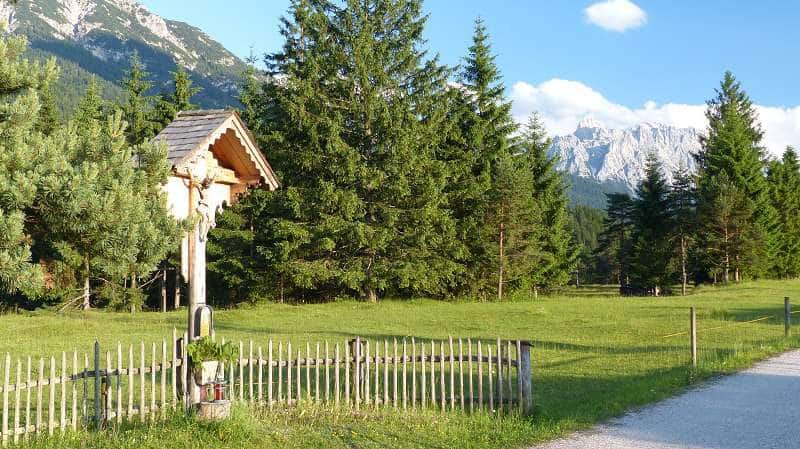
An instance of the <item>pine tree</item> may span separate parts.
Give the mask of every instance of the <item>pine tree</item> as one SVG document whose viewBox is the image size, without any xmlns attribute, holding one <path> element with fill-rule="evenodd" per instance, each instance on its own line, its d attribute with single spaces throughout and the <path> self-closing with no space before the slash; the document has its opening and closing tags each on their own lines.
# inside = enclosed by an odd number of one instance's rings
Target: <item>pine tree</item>
<svg viewBox="0 0 800 449">
<path fill-rule="evenodd" d="M 95 87 L 90 87 L 72 122 L 57 135 L 58 152 L 66 158 L 67 167 L 56 177 L 50 177 L 40 201 L 37 235 L 47 241 L 59 263 L 71 269 L 83 292 L 79 298 L 84 309 L 90 306 L 92 280 L 103 282 L 101 291 L 119 292 L 117 284 L 132 275 L 131 288 L 123 293 L 125 305 L 133 311 L 140 305 L 143 297 L 135 288 L 137 276 L 151 271 L 178 242 L 181 229 L 166 209 L 166 199 L 160 187 L 170 171 L 164 146 L 148 143 L 133 148 L 126 142 L 125 124 L 119 111 L 104 118 Z"/>
<path fill-rule="evenodd" d="M 706 184 L 712 182 L 724 173 L 726 182 L 743 192 L 745 196 L 753 201 L 752 216 L 746 218 L 741 225 L 754 228 L 741 235 L 758 235 L 758 245 L 746 245 L 753 250 L 746 258 L 752 264 L 745 264 L 741 261 L 734 261 L 734 280 L 740 280 L 746 273 L 752 276 L 764 275 L 768 268 L 769 261 L 774 255 L 778 237 L 773 235 L 777 224 L 777 215 L 768 198 L 768 188 L 765 176 L 764 150 L 761 144 L 763 133 L 753 104 L 741 86 L 730 72 L 726 72 L 718 90 L 716 98 L 709 101 L 706 114 L 709 124 L 706 135 L 701 138 L 702 150 L 698 156 L 699 168 L 699 188 L 706 189 L 705 194 L 718 190 L 719 186 L 706 188 Z M 710 222 L 704 219 L 704 223 Z"/>
<path fill-rule="evenodd" d="M 40 108 L 39 117 L 37 123 L 37 130 L 47 136 L 52 135 L 61 125 L 61 120 L 60 115 L 51 84 L 44 84 L 39 87 Z"/>
<path fill-rule="evenodd" d="M 795 150 L 789 146 L 780 161 L 774 161 L 769 165 L 768 176 L 771 202 L 779 217 L 778 236 L 778 250 L 771 271 L 773 275 L 782 278 L 796 278 L 800 273 L 800 214 L 800 166 Z"/>
<path fill-rule="evenodd" d="M 37 88 L 52 84 L 57 76 L 57 70 L 53 59 L 44 65 L 32 64 L 21 58 L 27 46 L 25 38 L 1 35 L 0 40 L 0 291 L 7 293 L 27 292 L 34 295 L 43 285 L 42 269 L 32 261 L 29 231 L 26 226 L 30 221 L 29 213 L 39 194 L 43 178 L 57 167 L 52 142 L 36 130 L 41 108 Z"/>
<path fill-rule="evenodd" d="M 531 280 L 536 293 L 539 287 L 546 288 L 565 284 L 575 268 L 579 254 L 578 248 L 574 244 L 568 209 L 567 185 L 562 174 L 556 169 L 557 159 L 546 154 L 552 144 L 546 133 L 544 125 L 537 114 L 533 114 L 526 125 L 521 140 L 522 155 L 527 169 L 531 171 L 533 178 L 532 194 L 538 226 L 536 237 L 539 256 L 532 264 Z"/>
<path fill-rule="evenodd" d="M 632 254 L 630 260 L 630 281 L 635 290 L 643 290 L 658 296 L 659 292 L 669 285 L 672 275 L 670 268 L 672 250 L 669 240 L 672 222 L 669 186 L 662 172 L 661 164 L 654 153 L 650 153 L 646 162 L 645 175 L 637 188 L 633 206 Z"/>
<path fill-rule="evenodd" d="M 689 256 L 697 226 L 697 194 L 693 178 L 686 168 L 681 168 L 674 174 L 669 199 L 671 209 L 672 229 L 670 236 L 676 246 L 674 253 L 677 258 L 680 267 L 681 289 L 682 295 L 686 296 L 689 276 Z"/>
<path fill-rule="evenodd" d="M 126 92 L 125 101 L 119 106 L 123 113 L 123 117 L 127 124 L 126 136 L 129 144 L 134 145 L 144 143 L 155 135 L 153 124 L 151 120 L 153 116 L 152 105 L 152 98 L 147 95 L 153 84 L 149 79 L 149 74 L 142 63 L 138 53 L 134 53 L 131 59 L 130 65 L 122 82 L 122 86 Z"/>
</svg>

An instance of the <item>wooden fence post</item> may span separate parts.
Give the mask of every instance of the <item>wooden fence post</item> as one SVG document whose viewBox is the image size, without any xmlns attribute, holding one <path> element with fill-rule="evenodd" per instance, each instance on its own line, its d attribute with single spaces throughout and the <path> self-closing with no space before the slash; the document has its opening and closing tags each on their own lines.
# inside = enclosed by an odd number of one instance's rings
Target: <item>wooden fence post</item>
<svg viewBox="0 0 800 449">
<path fill-rule="evenodd" d="M 101 391 L 100 362 L 100 345 L 98 341 L 96 341 L 94 347 L 94 423 L 96 428 L 100 428 L 101 422 L 101 413 L 100 409 L 101 405 L 101 399 L 100 395 Z"/>
<path fill-rule="evenodd" d="M 9 430 L 8 429 L 9 400 L 10 378 L 11 363 L 10 354 L 6 354 L 4 363 L 3 380 L 3 398 L 2 421 L 2 446 L 6 446 L 8 443 Z"/>
<path fill-rule="evenodd" d="M 517 367 L 518 372 L 517 374 L 519 385 L 519 397 L 521 410 L 523 414 L 528 414 L 532 412 L 533 407 L 532 384 L 531 358 L 530 351 L 532 346 L 530 342 L 517 341 L 517 350 L 518 354 Z"/>
<path fill-rule="evenodd" d="M 791 333 L 791 306 L 789 297 L 784 297 L 784 319 L 785 337 L 789 337 Z"/>
<path fill-rule="evenodd" d="M 697 349 L 696 316 L 696 312 L 694 307 L 690 307 L 690 338 L 691 350 L 692 366 L 695 367 L 697 366 Z"/>
<path fill-rule="evenodd" d="M 350 352 L 353 356 L 353 382 L 354 400 L 355 410 L 359 411 L 360 405 L 360 397 L 362 389 L 362 378 L 361 365 L 360 361 L 362 352 L 362 346 L 360 337 L 357 338 L 349 342 L 351 348 Z"/>
</svg>

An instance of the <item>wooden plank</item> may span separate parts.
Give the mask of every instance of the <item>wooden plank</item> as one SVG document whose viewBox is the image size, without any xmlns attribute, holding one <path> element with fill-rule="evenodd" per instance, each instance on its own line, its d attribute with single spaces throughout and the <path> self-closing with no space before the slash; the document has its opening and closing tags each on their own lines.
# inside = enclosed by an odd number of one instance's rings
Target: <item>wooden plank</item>
<svg viewBox="0 0 800 449">
<path fill-rule="evenodd" d="M 360 410 L 361 381 L 361 340 L 358 336 L 355 340 L 355 345 L 353 355 L 355 362 L 355 369 L 353 374 L 354 382 L 354 402 L 355 410 L 358 411 Z"/>
<path fill-rule="evenodd" d="M 160 405 L 159 405 L 162 416 L 166 416 L 167 405 L 166 396 L 166 385 L 167 355 L 167 344 L 166 339 L 162 339 L 161 358 L 160 381 Z"/>
<path fill-rule="evenodd" d="M 244 401 L 244 348 L 243 343 L 240 339 L 239 344 L 238 374 L 239 390 L 238 397 L 239 401 Z M 288 351 L 291 353 L 291 350 Z"/>
<path fill-rule="evenodd" d="M 384 340 L 384 356 L 383 360 L 384 368 L 384 374 L 383 397 L 383 405 L 388 407 L 389 403 L 389 347 L 388 340 Z"/>
<path fill-rule="evenodd" d="M 445 385 L 445 345 L 443 341 L 440 344 L 440 379 L 441 401 L 441 409 L 442 411 L 446 410 L 447 398 L 447 394 Z"/>
<path fill-rule="evenodd" d="M 365 343 L 365 371 L 363 385 L 364 383 L 364 400 L 365 404 L 369 404 L 371 402 L 370 389 L 370 384 L 371 380 L 370 375 L 370 347 L 368 339 Z"/>
<path fill-rule="evenodd" d="M 311 383 L 311 365 L 310 361 L 311 357 L 311 351 L 310 342 L 307 342 L 306 345 L 305 366 L 306 382 L 306 398 L 310 401 L 312 396 Z"/>
<path fill-rule="evenodd" d="M 50 359 L 50 368 L 48 381 L 49 383 L 48 408 L 48 435 L 52 436 L 55 429 L 55 393 L 56 384 L 54 380 L 56 376 L 56 366 L 55 357 L 51 356 Z M 99 345 L 95 344 L 95 367 L 99 366 Z M 95 413 L 97 413 L 99 406 L 99 396 L 95 392 Z M 96 379 L 95 384 L 95 388 L 97 389 L 99 383 Z M 95 368 L 95 377 L 97 380 L 97 368 Z"/>
<path fill-rule="evenodd" d="M 139 366 L 140 370 L 139 375 L 140 373 L 139 391 L 140 389 L 139 402 L 139 413 L 140 421 L 144 422 L 146 417 L 146 401 L 145 396 L 146 378 L 145 369 L 146 365 L 145 346 L 144 342 L 140 342 L 140 364 Z"/>
<path fill-rule="evenodd" d="M 292 355 L 292 349 L 291 342 L 287 342 L 287 387 L 287 405 L 291 405 L 293 395 L 292 388 L 292 367 L 291 363 Z"/>
<path fill-rule="evenodd" d="M 330 379 L 329 362 L 328 364 L 329 356 L 329 342 L 325 339 L 324 346 L 324 354 L 325 388 L 325 401 L 326 403 L 330 401 Z"/>
<path fill-rule="evenodd" d="M 44 372 L 45 366 L 44 359 L 40 357 L 38 373 L 37 392 L 36 417 L 36 425 L 35 432 L 38 436 L 41 433 L 43 424 L 42 421 L 43 416 L 42 412 L 43 404 L 43 394 Z M 85 390 L 85 383 L 86 381 L 84 376 L 84 392 Z M 84 370 L 84 374 L 87 372 Z M 84 410 L 85 412 L 85 405 Z"/>
<path fill-rule="evenodd" d="M 522 358 L 522 345 L 520 340 L 516 340 L 516 351 L 517 373 L 517 399 L 519 406 L 520 411 L 524 413 L 526 412 L 525 407 L 523 395 L 523 378 L 524 378 L 522 370 L 523 365 Z"/>
<path fill-rule="evenodd" d="M 0 428 L 0 432 L 2 435 L 2 446 L 7 446 L 9 434 L 8 426 L 9 414 L 9 399 L 10 381 L 11 361 L 10 354 L 7 353 L 5 357 L 3 376 L 3 395 L 2 399 L 3 403 L 2 416 L 2 427 Z"/>
<path fill-rule="evenodd" d="M 268 342 L 268 360 L 267 369 L 268 367 L 267 375 L 268 379 L 267 380 L 268 386 L 267 391 L 268 399 L 268 408 L 271 410 L 273 407 L 273 342 L 271 337 Z"/>
<path fill-rule="evenodd" d="M 450 409 L 454 411 L 455 405 L 455 365 L 454 348 L 453 339 L 450 335 L 448 339 L 449 347 L 449 353 L 450 383 L 450 393 L 449 397 L 450 399 Z"/>
<path fill-rule="evenodd" d="M 30 410 L 31 404 L 31 392 L 32 388 L 30 388 L 31 384 L 32 363 L 30 355 L 27 357 L 26 372 L 26 382 L 29 387 L 26 389 L 25 414 L 25 432 L 23 436 L 27 441 L 28 434 L 31 430 Z M 75 393 L 76 387 L 73 381 L 73 428 L 75 427 L 76 405 Z M 77 360 L 77 355 L 75 355 L 75 363 L 72 369 L 76 370 Z"/>
<path fill-rule="evenodd" d="M 407 403 L 408 405 L 407 396 L 407 366 L 408 362 L 407 355 L 407 342 L 404 337 L 402 347 L 402 373 L 402 406 L 404 410 L 407 409 Z"/>
<path fill-rule="evenodd" d="M 430 376 L 431 398 L 431 402 L 432 408 L 435 408 L 438 404 L 436 392 L 436 377 L 435 373 L 436 367 L 436 354 L 436 347 L 435 342 L 432 341 L 431 344 L 430 369 Z"/>
<path fill-rule="evenodd" d="M 73 377 L 72 386 L 72 400 L 71 427 L 73 431 L 77 431 L 77 389 L 78 359 L 77 350 L 73 351 L 72 372 Z M 26 407 L 26 428 L 29 421 L 27 406 Z M 28 361 L 28 371 L 30 371 L 30 358 Z M 28 396 L 28 402 L 30 402 L 30 396 Z"/>
<path fill-rule="evenodd" d="M 459 386 L 460 406 L 463 411 L 465 408 L 465 393 L 464 388 L 463 365 L 463 342 L 461 338 L 459 338 L 458 343 L 458 353 L 459 351 L 458 360 Z"/>
<path fill-rule="evenodd" d="M 346 403 L 349 407 L 351 398 L 350 393 L 350 374 L 351 366 L 350 347 L 349 343 L 344 345 L 345 354 L 344 363 L 345 367 L 345 371 L 344 373 L 345 377 L 344 382 L 345 383 L 344 390 L 345 388 L 344 397 Z"/>
<path fill-rule="evenodd" d="M 282 393 L 283 389 L 282 385 L 283 383 L 283 367 L 283 343 L 279 341 L 278 351 L 277 374 L 278 372 L 277 387 L 277 393 L 276 400 L 279 404 L 283 399 Z"/>
<path fill-rule="evenodd" d="M 512 377 L 511 379 L 512 365 L 512 344 L 509 339 L 507 342 L 507 369 L 506 373 L 507 389 L 507 405 L 509 412 L 512 410 L 513 404 L 512 397 L 513 399 Z"/>
<path fill-rule="evenodd" d="M 497 384 L 496 386 L 498 395 L 497 408 L 498 412 L 502 409 L 503 403 L 503 376 L 502 372 L 503 368 L 502 357 L 502 351 L 503 347 L 500 339 L 498 337 L 496 342 L 497 370 Z"/>
<path fill-rule="evenodd" d="M 493 379 L 494 376 L 493 371 L 493 366 L 492 349 L 491 345 L 487 345 L 488 367 L 488 373 L 487 377 L 488 381 L 489 411 L 492 412 L 494 411 L 494 402 Z"/>
<path fill-rule="evenodd" d="M 474 373 L 473 368 L 472 345 L 471 338 L 467 338 L 467 347 L 468 371 L 469 399 L 469 409 L 471 413 L 474 412 L 475 393 L 474 388 Z"/>
<path fill-rule="evenodd" d="M 111 355 L 111 351 L 106 351 L 106 376 L 105 376 L 107 396 L 104 406 L 105 413 L 106 419 L 111 416 L 113 403 L 112 385 L 112 375 L 113 367 Z"/>
<path fill-rule="evenodd" d="M 121 343 L 118 342 L 117 347 L 117 370 L 118 370 L 116 382 L 116 396 L 117 400 L 116 407 L 116 422 L 119 424 L 122 420 L 122 406 L 123 402 L 122 391 L 122 386 L 121 382 L 123 375 L 122 376 L 123 365 L 122 348 Z"/>
<path fill-rule="evenodd" d="M 380 388 L 379 384 L 380 372 L 380 343 L 375 341 L 374 356 L 374 392 L 374 404 L 376 408 L 380 402 Z"/>
<path fill-rule="evenodd" d="M 133 345 L 129 345 L 128 370 L 127 372 L 128 376 L 128 391 L 127 412 L 127 416 L 129 420 L 133 417 L 134 398 L 135 378 L 133 373 L 135 364 L 134 360 Z"/>
<path fill-rule="evenodd" d="M 21 360 L 17 359 L 16 367 L 15 386 L 14 414 L 13 433 L 13 442 L 16 444 L 19 440 L 20 418 L 20 402 L 21 387 L 22 367 Z M 30 389 L 29 388 L 26 384 L 26 389 Z"/>
<path fill-rule="evenodd" d="M 398 367 L 399 363 L 398 358 L 398 350 L 397 339 L 395 338 L 393 342 L 393 357 L 392 361 L 393 375 L 393 406 L 396 407 L 398 406 Z"/>
<path fill-rule="evenodd" d="M 479 339 L 477 342 L 477 374 L 478 396 L 478 400 L 477 404 L 479 409 L 484 409 L 483 394 L 483 362 L 481 342 Z"/>
<path fill-rule="evenodd" d="M 415 339 L 413 336 L 411 339 L 411 346 L 412 350 L 411 357 L 412 372 L 411 377 L 411 407 L 415 409 L 416 401 L 416 364 L 416 344 Z"/>
<path fill-rule="evenodd" d="M 177 349 L 177 330 L 173 327 L 172 341 L 171 372 L 170 376 L 171 386 L 171 400 L 173 408 L 175 408 L 177 401 L 177 363 L 178 358 Z M 176 268 L 176 290 L 180 289 L 177 283 L 181 277 L 180 276 Z M 177 292 L 175 297 L 179 298 L 179 292 Z M 176 300 L 176 310 L 178 305 Z"/>
<path fill-rule="evenodd" d="M 62 433 L 67 432 L 67 412 L 66 408 L 67 400 L 67 385 L 69 377 L 68 375 L 66 351 L 62 351 L 62 355 L 60 377 L 61 385 L 60 422 L 60 428 Z"/>
<path fill-rule="evenodd" d="M 425 408 L 427 405 L 426 397 L 427 393 L 426 378 L 426 357 L 425 344 L 422 342 L 421 347 L 421 407 Z"/>
<path fill-rule="evenodd" d="M 301 356 L 301 352 L 298 346 L 297 353 L 297 357 L 295 361 L 296 373 L 295 379 L 296 385 L 296 399 L 298 403 L 302 400 L 301 381 L 301 362 L 300 364 Z"/>
<path fill-rule="evenodd" d="M 258 346 L 257 354 L 258 358 L 258 367 L 257 380 L 258 384 L 257 393 L 257 399 L 259 403 L 263 403 L 263 368 L 264 364 L 262 352 L 262 347 Z M 271 367 L 267 368 L 271 370 Z"/>
<path fill-rule="evenodd" d="M 156 419 L 155 413 L 156 413 L 156 400 L 157 391 L 156 386 L 157 348 L 157 344 L 153 341 L 151 349 L 151 360 L 150 385 L 151 389 L 150 394 L 151 399 L 149 412 L 151 421 Z"/>
<path fill-rule="evenodd" d="M 338 341 L 335 346 L 335 350 L 334 355 L 335 359 L 334 362 L 334 372 L 335 398 L 335 405 L 338 407 L 340 404 L 340 377 L 339 373 L 340 367 L 340 346 Z"/>
<path fill-rule="evenodd" d="M 254 384 L 253 380 L 254 374 L 253 370 L 254 350 L 254 345 L 252 339 L 249 342 L 248 362 L 248 387 L 249 401 L 253 401 L 254 397 Z"/>
<path fill-rule="evenodd" d="M 316 344 L 316 354 L 314 362 L 315 370 L 315 399 L 318 404 L 320 401 L 320 355 L 320 344 L 318 341 Z"/>
</svg>

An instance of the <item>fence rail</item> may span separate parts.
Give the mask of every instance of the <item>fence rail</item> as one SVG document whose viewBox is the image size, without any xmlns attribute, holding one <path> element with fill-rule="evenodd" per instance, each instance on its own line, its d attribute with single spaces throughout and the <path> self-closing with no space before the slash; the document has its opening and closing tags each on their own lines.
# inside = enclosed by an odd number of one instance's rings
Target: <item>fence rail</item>
<svg viewBox="0 0 800 449">
<path fill-rule="evenodd" d="M 266 349 L 252 342 L 239 342 L 239 359 L 223 368 L 228 381 L 228 399 L 264 405 L 269 408 L 294 405 L 306 401 L 356 409 L 364 407 L 427 408 L 446 410 L 529 411 L 532 405 L 530 346 L 524 341 L 453 339 L 442 341 L 419 341 L 415 338 L 389 341 L 357 338 L 346 342 L 322 342 L 292 347 L 291 343 L 266 341 Z M 125 420 L 156 420 L 167 410 L 185 407 L 188 402 L 185 386 L 190 376 L 185 348 L 174 331 L 172 341 L 124 346 L 119 344 L 104 352 L 97 342 L 91 352 L 62 352 L 61 357 L 14 359 L 8 353 L 0 361 L 0 395 L 2 402 L 0 413 L 0 446 L 41 435 L 117 424 Z"/>
</svg>

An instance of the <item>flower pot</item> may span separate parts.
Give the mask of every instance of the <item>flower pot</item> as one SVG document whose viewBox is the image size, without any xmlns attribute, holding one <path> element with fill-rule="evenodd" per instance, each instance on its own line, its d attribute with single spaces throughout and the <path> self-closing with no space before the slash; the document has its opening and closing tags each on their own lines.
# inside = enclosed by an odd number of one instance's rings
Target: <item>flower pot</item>
<svg viewBox="0 0 800 449">
<path fill-rule="evenodd" d="M 219 361 L 206 361 L 194 366 L 194 372 L 195 382 L 199 385 L 205 385 L 213 382 L 216 378 L 219 365 Z"/>
</svg>

